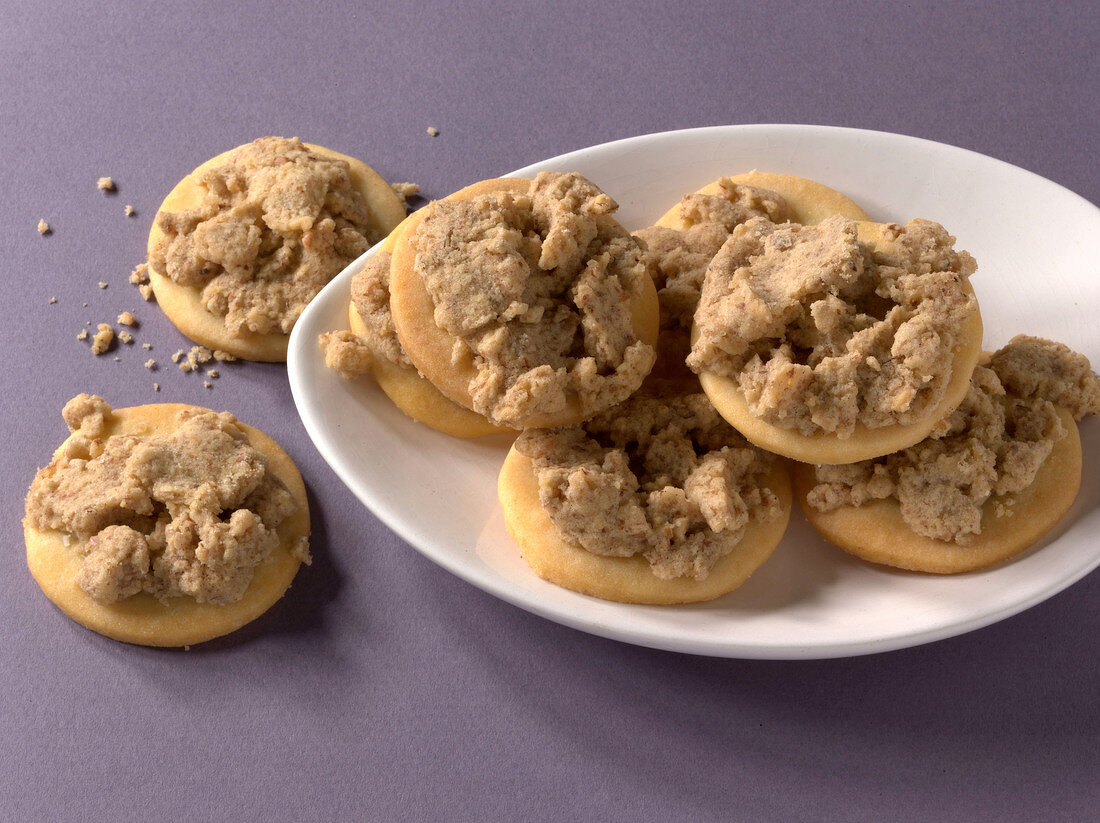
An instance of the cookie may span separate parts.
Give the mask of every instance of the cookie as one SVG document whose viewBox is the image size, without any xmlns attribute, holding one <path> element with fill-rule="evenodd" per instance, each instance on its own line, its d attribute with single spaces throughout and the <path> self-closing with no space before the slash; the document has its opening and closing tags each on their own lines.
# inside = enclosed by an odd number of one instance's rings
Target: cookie
<svg viewBox="0 0 1100 823">
<path fill-rule="evenodd" d="M 306 303 L 320 288 L 360 254 L 391 231 L 405 217 L 405 202 L 373 169 L 358 160 L 320 146 L 275 138 L 261 138 L 207 160 L 173 188 L 159 208 L 148 238 L 149 279 L 160 307 L 183 334 L 200 344 L 251 360 L 285 362 L 291 325 Z M 249 184 L 228 173 L 228 182 L 216 173 L 260 144 L 275 163 L 289 154 L 307 164 L 311 157 L 347 163 L 346 180 L 351 192 L 343 190 L 345 177 L 334 175 L 325 203 L 310 199 L 323 189 L 316 180 L 279 180 L 277 166 L 248 165 L 273 192 L 269 197 L 248 201 Z M 201 214 L 209 218 L 200 243 L 184 248 L 197 226 L 189 215 Z M 258 268 L 266 270 L 264 292 L 248 292 L 256 283 L 246 278 Z M 223 203 L 216 211 L 204 200 L 213 185 Z M 221 263 L 201 263 L 204 253 L 219 258 Z M 280 289 L 270 284 L 276 281 L 292 284 Z M 173 239 L 184 237 L 184 243 L 172 246 Z M 309 279 L 301 277 L 308 265 Z M 263 141 L 282 141 L 278 146 Z"/>
<path fill-rule="evenodd" d="M 993 496 L 982 506 L 981 531 L 968 546 L 915 533 L 904 521 L 898 500 L 891 498 L 874 500 L 857 507 L 844 506 L 824 513 L 807 503 L 807 497 L 817 482 L 813 466 L 798 463 L 793 469 L 795 491 L 803 511 L 810 523 L 825 539 L 849 553 L 870 562 L 915 571 L 940 574 L 952 574 L 978 570 L 1007 560 L 1033 545 L 1049 532 L 1070 509 L 1080 488 L 1082 469 L 1082 449 L 1077 425 L 1067 411 L 1059 410 L 1067 435 L 1058 440 L 1030 486 L 1020 493 Z"/>
<path fill-rule="evenodd" d="M 687 363 L 698 373 L 704 390 L 722 415 L 757 446 L 799 461 L 820 464 L 850 463 L 894 452 L 921 441 L 965 397 L 973 370 L 981 355 L 982 321 L 968 276 L 975 266 L 968 254 L 954 252 L 942 227 L 922 220 L 906 224 L 848 223 L 836 215 L 812 228 L 779 226 L 753 221 L 743 224 L 711 264 L 692 335 L 692 353 Z M 745 286 L 744 257 L 751 254 L 753 267 L 766 257 L 753 252 L 773 246 L 782 255 L 800 242 L 820 245 L 822 263 L 810 262 L 804 294 L 790 295 L 791 307 L 762 305 L 772 294 L 767 286 Z M 737 342 L 743 364 L 735 369 L 727 356 L 735 347 L 724 341 L 730 320 L 761 342 Z M 821 336 L 813 345 L 831 346 L 813 367 L 804 362 L 811 344 L 801 339 L 787 342 L 792 331 Z M 837 291 L 890 287 L 902 295 L 890 301 L 871 290 L 847 307 Z M 946 269 L 939 272 L 921 258 L 921 243 L 934 243 Z M 897 277 L 902 257 L 912 258 L 913 275 L 924 278 L 916 285 L 896 287 L 909 272 Z M 822 288 L 818 282 L 828 266 L 829 276 L 851 285 Z M 753 306 L 729 315 L 729 308 L 742 292 Z M 772 418 L 751 407 L 744 387 L 748 381 L 757 402 Z M 833 383 L 814 386 L 825 360 L 832 368 L 822 379 Z M 944 349 L 945 358 L 924 348 L 930 339 Z M 766 339 L 772 341 L 770 351 L 748 356 Z M 860 285 L 864 270 L 856 266 L 866 266 L 876 281 Z M 722 278 L 712 275 L 719 263 L 726 263 Z M 825 402 L 809 393 L 816 390 L 828 398 Z M 840 397 L 835 407 L 827 405 L 832 396 Z M 745 368 L 754 369 L 747 382 Z M 904 331 L 908 322 L 916 331 Z"/>
<path fill-rule="evenodd" d="M 36 525 L 30 511 L 37 487 L 33 484 L 24 525 L 28 567 L 44 594 L 63 612 L 79 624 L 115 640 L 141 645 L 170 647 L 197 644 L 234 631 L 260 616 L 279 600 L 291 584 L 303 559 L 308 559 L 307 541 L 310 530 L 308 503 L 302 479 L 291 458 L 268 435 L 242 422 L 231 423 L 246 436 L 244 442 L 262 456 L 268 472 L 280 482 L 272 488 L 283 488 L 293 502 L 283 499 L 282 504 L 290 513 L 275 529 L 278 543 L 254 569 L 242 597 L 232 602 L 203 602 L 186 595 L 159 597 L 144 591 L 108 603 L 94 597 L 81 583 L 88 540 L 77 540 L 63 530 Z M 179 430 L 181 416 L 203 414 L 210 411 L 182 404 L 155 404 L 108 411 L 93 439 L 106 443 L 115 438 L 167 435 Z M 54 462 L 39 474 L 48 478 L 83 434 L 78 428 L 54 454 Z M 135 524 L 133 512 L 121 511 L 115 519 Z"/>
<path fill-rule="evenodd" d="M 791 510 L 790 484 L 784 462 L 752 448 L 716 414 L 701 393 L 672 398 L 636 398 L 579 426 L 548 430 L 526 430 L 513 446 L 498 477 L 498 492 L 508 530 L 525 560 L 539 576 L 559 586 L 604 599 L 627 603 L 670 604 L 710 600 L 736 588 L 771 555 L 783 535 Z"/>
<path fill-rule="evenodd" d="M 658 306 L 655 290 L 635 242 L 607 213 L 615 203 L 588 182 L 574 175 L 551 175 L 536 182 L 514 178 L 481 181 L 411 215 L 396 234 L 390 283 L 393 320 L 403 348 L 416 368 L 447 398 L 488 418 L 494 424 L 511 428 L 569 424 L 621 400 L 637 389 L 652 366 L 658 323 Z M 574 218 L 582 231 L 596 231 L 582 249 L 570 227 L 559 225 L 539 238 L 529 222 L 523 229 L 497 221 L 507 249 L 493 247 L 484 234 L 482 246 L 449 233 L 441 248 L 428 237 L 425 220 L 449 220 L 453 212 L 471 220 L 531 210 L 531 190 L 537 198 L 562 180 L 585 192 L 579 199 L 585 214 L 565 215 L 564 222 Z M 519 301 L 516 279 L 496 281 L 475 263 L 462 269 L 465 281 L 446 281 L 468 261 L 444 262 L 441 255 L 461 255 L 473 246 L 492 258 L 491 265 L 509 267 L 507 278 L 550 277 L 571 266 L 601 265 L 620 268 L 612 275 L 587 279 L 582 301 L 586 308 L 575 310 L 574 298 L 551 289 L 530 306 Z M 620 340 L 599 340 L 604 327 L 596 319 L 605 308 L 626 326 Z M 540 260 L 552 254 L 569 261 L 544 270 L 529 259 L 550 235 L 555 247 L 544 246 Z M 438 305 L 421 272 L 430 257 L 439 292 L 449 295 L 447 305 Z M 542 346 L 552 349 L 553 364 L 528 359 L 527 352 Z M 590 292 L 611 285 L 623 296 L 603 299 Z M 575 287 L 588 275 L 588 268 L 569 274 Z M 584 324 L 585 358 L 572 351 L 581 340 Z M 552 206 L 571 198 L 549 195 L 543 200 Z M 587 250 L 598 246 L 591 259 L 586 261 Z M 482 323 L 470 315 L 480 310 Z M 487 213 L 472 213 L 483 205 Z M 541 320 L 543 309 L 552 313 Z"/>
</svg>

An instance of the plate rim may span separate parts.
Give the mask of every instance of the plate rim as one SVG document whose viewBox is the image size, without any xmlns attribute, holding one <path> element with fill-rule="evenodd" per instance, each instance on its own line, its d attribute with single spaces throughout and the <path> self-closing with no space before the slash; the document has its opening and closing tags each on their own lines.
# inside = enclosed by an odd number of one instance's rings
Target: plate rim
<svg viewBox="0 0 1100 823">
<path fill-rule="evenodd" d="M 304 378 L 314 332 L 306 333 L 312 310 L 323 303 L 322 296 L 331 290 L 340 290 L 379 248 L 379 242 L 347 266 L 312 301 L 293 328 L 289 341 L 287 370 L 294 406 L 314 447 L 348 490 L 384 525 L 416 551 L 460 579 L 518 608 L 578 631 L 643 647 L 703 656 L 733 659 L 807 660 L 854 657 L 913 647 L 972 632 L 1019 614 L 1065 590 L 1100 566 L 1100 551 L 1084 563 L 1025 597 L 968 618 L 912 632 L 896 632 L 871 640 L 816 642 L 812 644 L 766 642 L 722 644 L 709 640 L 659 637 L 645 631 L 576 616 L 521 589 L 511 588 L 509 581 L 487 565 L 483 569 L 463 564 L 458 557 L 429 544 L 421 544 L 403 517 L 377 501 L 352 478 L 352 471 L 311 412 Z M 597 149 L 604 150 L 686 135 L 822 132 L 856 138 L 909 142 L 945 149 L 1031 177 L 1033 182 L 1059 189 L 1093 211 L 1093 217 L 1100 223 L 1100 209 L 1085 197 L 1057 182 L 1009 162 L 959 146 L 905 134 L 840 126 L 786 123 L 713 125 L 646 133 L 584 147 L 533 163 L 501 176 L 530 176 L 541 168 L 561 164 Z M 629 608 L 659 608 L 620 604 Z"/>
</svg>

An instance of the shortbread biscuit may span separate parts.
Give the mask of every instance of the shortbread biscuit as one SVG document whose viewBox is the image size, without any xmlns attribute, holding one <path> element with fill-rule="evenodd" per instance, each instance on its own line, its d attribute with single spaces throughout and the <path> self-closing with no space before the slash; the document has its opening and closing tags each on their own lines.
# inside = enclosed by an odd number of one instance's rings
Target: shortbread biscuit
<svg viewBox="0 0 1100 823">
<path fill-rule="evenodd" d="M 275 138 L 262 138 L 209 159 L 181 181 L 164 200 L 153 222 L 148 241 L 149 278 L 160 306 L 179 330 L 197 343 L 250 360 L 285 362 L 290 329 L 308 299 L 352 260 L 390 232 L 405 217 L 405 202 L 373 169 L 358 160 L 320 146 Z M 234 171 L 224 180 L 213 174 L 257 146 L 285 150 L 307 165 L 311 155 L 326 161 L 347 163 L 347 184 L 337 174 L 327 195 L 319 182 L 277 179 L 277 166 L 248 166 L 253 173 L 258 168 L 272 179 L 265 180 L 284 200 L 257 197 L 255 203 L 247 198 L 248 183 Z M 201 246 L 173 247 L 172 240 L 204 225 Z M 257 267 L 270 270 L 264 276 L 266 293 L 252 293 L 256 282 L 248 279 Z M 210 186 L 216 186 L 223 205 L 214 210 L 207 199 Z M 302 286 L 306 251 L 311 255 L 309 285 Z M 284 277 L 289 285 L 283 294 L 269 283 Z M 217 261 L 203 262 L 207 253 L 234 269 L 230 272 Z M 338 187 L 349 184 L 354 197 Z"/>
<path fill-rule="evenodd" d="M 558 430 L 526 431 L 512 448 L 498 477 L 498 491 L 508 531 L 533 570 L 547 581 L 584 594 L 626 603 L 671 604 L 710 600 L 736 588 L 771 555 L 783 535 L 791 509 L 790 483 L 784 462 L 753 449 L 714 413 L 704 396 L 698 395 L 669 399 L 635 398 L 587 423 Z"/>
<path fill-rule="evenodd" d="M 28 566 L 37 583 L 50 600 L 68 616 L 89 629 L 119 641 L 150 646 L 181 646 L 199 643 L 232 632 L 263 614 L 287 591 L 303 560 L 308 561 L 309 511 L 303 482 L 291 458 L 265 433 L 223 414 L 214 423 L 242 438 L 238 445 L 246 452 L 245 444 L 259 453 L 241 462 L 263 467 L 272 493 L 262 499 L 248 500 L 270 522 L 281 518 L 275 530 L 277 542 L 252 569 L 242 596 L 228 602 L 215 602 L 169 591 L 183 573 L 186 587 L 224 601 L 224 591 L 211 590 L 201 575 L 202 564 L 186 567 L 164 566 L 164 576 L 157 579 L 158 594 L 149 593 L 140 574 L 123 575 L 118 568 L 130 558 L 106 558 L 90 569 L 84 560 L 90 541 L 44 523 L 59 516 L 50 510 L 48 486 L 66 460 L 91 447 L 92 452 L 113 439 L 177 434 L 186 417 L 214 414 L 208 410 L 182 404 L 157 404 L 112 410 L 97 398 L 85 395 L 70 402 L 66 412 L 83 402 L 87 423 L 77 429 L 55 453 L 51 465 L 40 472 L 28 498 L 28 514 L 24 521 Z M 106 518 L 88 527 L 96 532 L 93 541 L 116 529 L 136 540 L 139 534 L 122 525 L 141 528 L 142 517 L 124 506 L 140 506 L 150 499 L 131 475 L 121 474 L 121 486 L 129 486 L 129 499 L 113 487 L 110 491 L 125 503 L 112 514 L 101 507 L 74 516 Z M 235 541 L 246 539 L 249 529 L 260 528 L 247 516 L 240 519 L 225 517 L 223 526 Z M 147 458 L 142 470 L 154 472 L 171 465 L 162 451 L 159 458 Z M 169 528 L 191 528 L 187 523 L 176 519 Z M 221 476 L 216 486 L 229 484 L 228 476 Z M 217 551 L 217 544 L 202 551 Z"/>
<path fill-rule="evenodd" d="M 897 451 L 922 440 L 964 397 L 981 352 L 982 321 L 969 279 L 974 259 L 952 248 L 953 239 L 937 224 L 915 220 L 906 225 L 849 222 L 836 215 L 815 227 L 781 226 L 757 220 L 740 225 L 711 263 L 692 334 L 693 349 L 688 361 L 717 410 L 752 442 L 767 450 L 807 463 L 850 463 Z M 755 266 L 775 282 L 755 284 Z"/>
<path fill-rule="evenodd" d="M 918 571 L 952 573 L 978 569 L 1009 558 L 1042 538 L 1071 507 L 1081 484 L 1082 449 L 1076 419 L 1100 412 L 1100 382 L 1085 357 L 1056 342 L 1020 335 L 976 367 L 965 399 L 924 441 L 896 453 L 849 465 L 819 466 L 799 465 L 795 470 L 796 489 L 806 517 L 825 538 L 849 552 L 870 561 Z"/>
<path fill-rule="evenodd" d="M 915 533 L 904 521 L 898 500 L 891 498 L 872 500 L 858 507 L 844 507 L 823 513 L 807 503 L 807 496 L 817 484 L 814 465 L 794 464 L 793 475 L 796 495 L 809 522 L 829 542 L 864 560 L 908 570 L 942 574 L 950 574 L 978 570 L 1011 558 L 1040 540 L 1070 509 L 1080 489 L 1082 466 L 1082 452 L 1078 428 L 1069 412 L 1059 410 L 1067 434 L 1056 443 L 1030 486 L 1022 492 L 1010 495 L 994 495 L 982 506 L 981 531 L 967 546 Z"/>
<path fill-rule="evenodd" d="M 653 362 L 658 323 L 657 296 L 637 243 L 607 213 L 616 207 L 612 200 L 580 176 L 543 174 L 534 181 L 514 178 L 482 181 L 412 215 L 397 233 L 391 268 L 391 309 L 400 342 L 415 367 L 449 399 L 486 416 L 492 423 L 513 428 L 569 424 L 623 399 L 638 388 Z M 552 224 L 534 215 L 535 203 L 554 214 Z M 445 230 L 439 241 L 430 233 L 457 220 L 460 231 Z M 482 255 L 472 264 L 465 255 L 469 253 Z M 538 359 L 544 350 L 550 362 Z M 433 286 L 443 303 L 432 296 Z"/>
</svg>

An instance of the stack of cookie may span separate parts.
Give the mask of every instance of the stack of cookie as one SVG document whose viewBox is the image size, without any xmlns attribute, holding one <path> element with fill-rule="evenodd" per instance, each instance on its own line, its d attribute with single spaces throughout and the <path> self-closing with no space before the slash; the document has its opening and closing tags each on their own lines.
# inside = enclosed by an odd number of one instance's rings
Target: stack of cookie
<svg viewBox="0 0 1100 823">
<path fill-rule="evenodd" d="M 654 225 L 631 236 L 611 217 L 617 204 L 595 185 L 577 174 L 542 173 L 534 180 L 501 179 L 475 184 L 406 218 L 352 283 L 351 330 L 322 336 L 328 363 L 350 377 L 370 371 L 395 403 L 419 421 L 458 437 L 519 431 L 499 476 L 499 492 L 509 531 L 535 572 L 559 585 L 607 599 L 640 603 L 678 603 L 712 599 L 739 586 L 782 539 L 792 505 L 790 476 L 809 520 L 829 541 L 874 562 L 929 572 L 961 572 L 997 562 L 1032 544 L 1066 512 L 1079 487 L 1081 454 L 1075 419 L 1100 410 L 1100 384 L 1085 359 L 1052 342 L 1019 337 L 995 355 L 982 355 L 982 321 L 970 281 L 977 264 L 939 224 L 915 219 L 904 225 L 874 223 L 856 203 L 819 183 L 786 175 L 754 172 L 720 180 L 684 198 Z"/>
</svg>

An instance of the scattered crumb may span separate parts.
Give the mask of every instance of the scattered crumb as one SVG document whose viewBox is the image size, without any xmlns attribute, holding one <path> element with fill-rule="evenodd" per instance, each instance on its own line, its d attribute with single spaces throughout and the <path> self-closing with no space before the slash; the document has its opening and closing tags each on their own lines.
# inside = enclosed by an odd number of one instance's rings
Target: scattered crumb
<svg viewBox="0 0 1100 823">
<path fill-rule="evenodd" d="M 117 322 L 120 324 L 128 326 L 133 326 L 135 323 L 135 319 L 131 312 L 127 311 L 124 311 L 118 315 Z"/>
<path fill-rule="evenodd" d="M 151 284 L 142 284 L 137 287 L 143 299 L 147 301 L 152 301 L 154 294 Z"/>
<path fill-rule="evenodd" d="M 121 358 L 118 356 L 114 356 L 113 360 L 116 362 L 120 362 Z"/>
<path fill-rule="evenodd" d="M 83 302 L 82 305 L 83 307 L 87 307 L 88 305 L 88 303 L 87 302 Z"/>
<path fill-rule="evenodd" d="M 101 289 L 107 289 L 109 284 L 103 281 L 99 281 L 97 286 Z"/>
<path fill-rule="evenodd" d="M 175 352 L 171 357 L 172 361 L 175 363 L 179 363 L 181 358 L 185 355 L 185 351 L 181 349 Z"/>
<path fill-rule="evenodd" d="M 111 177 L 107 176 L 108 177 L 100 177 L 97 181 L 97 188 L 104 191 L 115 191 L 116 189 L 115 183 Z"/>
<path fill-rule="evenodd" d="M 197 345 L 192 347 L 190 351 L 186 353 L 185 359 L 181 362 L 173 358 L 178 364 L 180 369 L 185 372 L 199 371 L 201 365 L 210 361 L 213 356 L 213 352 L 206 347 Z M 183 356 L 182 350 L 178 353 Z"/>
<path fill-rule="evenodd" d="M 128 332 L 124 330 L 120 330 L 117 336 L 120 341 L 125 344 L 132 344 L 134 340 L 133 336 Z"/>
<path fill-rule="evenodd" d="M 146 350 L 151 350 L 153 349 L 153 345 L 147 342 L 142 344 L 142 348 Z"/>
<path fill-rule="evenodd" d="M 203 384 L 205 388 L 210 389 L 212 388 L 212 384 L 209 380 L 205 380 Z"/>
<path fill-rule="evenodd" d="M 420 188 L 418 184 L 407 182 L 392 184 L 392 188 L 398 196 L 406 200 L 419 194 Z"/>
<path fill-rule="evenodd" d="M 144 368 L 151 370 L 157 370 L 157 365 L 156 360 L 151 358 L 144 362 Z"/>
<path fill-rule="evenodd" d="M 97 356 L 102 354 L 108 349 L 112 342 L 114 337 L 114 332 L 111 326 L 101 322 L 97 327 L 97 331 L 93 338 L 91 349 L 93 354 Z"/>
<path fill-rule="evenodd" d="M 124 208 L 124 212 L 126 216 L 133 217 L 136 213 L 132 205 L 127 204 Z"/>
<path fill-rule="evenodd" d="M 58 302 L 56 297 L 51 296 L 48 301 L 48 304 L 52 305 L 57 303 Z"/>
<path fill-rule="evenodd" d="M 209 377 L 215 379 L 219 378 L 220 374 L 217 369 L 208 369 L 206 373 Z"/>
<path fill-rule="evenodd" d="M 40 235 L 45 235 L 50 234 L 52 230 L 49 225 L 44 219 L 39 219 L 37 226 L 37 230 Z"/>
<path fill-rule="evenodd" d="M 136 285 L 149 282 L 148 269 L 147 264 L 143 263 L 135 267 L 131 273 L 129 278 L 129 282 Z"/>
<path fill-rule="evenodd" d="M 160 390 L 160 384 L 155 382 L 154 381 L 153 386 L 154 391 L 159 392 Z"/>
<path fill-rule="evenodd" d="M 213 355 L 214 359 L 223 362 L 234 362 L 237 358 L 233 355 L 221 350 L 214 350 Z"/>
<path fill-rule="evenodd" d="M 82 329 L 77 335 L 77 340 L 87 340 L 89 336 L 88 329 Z"/>
<path fill-rule="evenodd" d="M 438 136 L 441 133 L 438 129 L 432 126 L 427 127 L 427 132 L 429 136 L 434 137 Z"/>
</svg>

